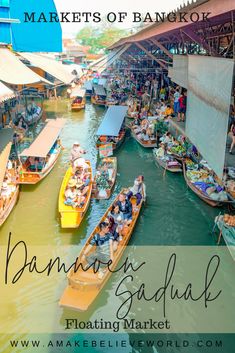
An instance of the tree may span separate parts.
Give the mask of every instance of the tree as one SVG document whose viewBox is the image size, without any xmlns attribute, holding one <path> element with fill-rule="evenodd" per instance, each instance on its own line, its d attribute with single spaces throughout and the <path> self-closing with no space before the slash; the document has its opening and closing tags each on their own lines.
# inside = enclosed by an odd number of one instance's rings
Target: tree
<svg viewBox="0 0 235 353">
<path fill-rule="evenodd" d="M 90 53 L 98 53 L 105 50 L 106 48 L 110 46 L 121 38 L 128 35 L 129 31 L 121 29 L 111 26 L 105 26 L 101 29 L 98 27 L 87 26 L 85 27 L 79 31 L 76 37 L 79 42 L 81 45 L 90 46 Z"/>
</svg>

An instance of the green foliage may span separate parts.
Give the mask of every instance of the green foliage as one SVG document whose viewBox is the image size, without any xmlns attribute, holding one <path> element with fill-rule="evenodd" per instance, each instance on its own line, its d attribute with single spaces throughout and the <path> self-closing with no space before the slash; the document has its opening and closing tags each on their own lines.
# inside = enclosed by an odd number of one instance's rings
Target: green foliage
<svg viewBox="0 0 235 353">
<path fill-rule="evenodd" d="M 121 38 L 129 34 L 126 30 L 125 30 L 114 27 L 109 26 L 105 26 L 101 29 L 96 27 L 88 26 L 86 26 L 78 32 L 76 38 L 80 43 L 82 45 L 91 47 L 90 52 L 95 54 L 103 51 Z"/>
</svg>

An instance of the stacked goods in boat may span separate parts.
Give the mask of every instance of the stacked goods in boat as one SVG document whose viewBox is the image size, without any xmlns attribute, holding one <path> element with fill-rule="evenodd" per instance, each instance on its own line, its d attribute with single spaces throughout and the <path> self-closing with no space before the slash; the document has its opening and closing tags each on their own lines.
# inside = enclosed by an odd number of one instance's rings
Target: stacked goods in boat
<svg viewBox="0 0 235 353">
<path fill-rule="evenodd" d="M 228 202 L 228 196 L 223 185 L 218 182 L 210 170 L 200 163 L 198 164 L 194 163 L 190 158 L 185 158 L 183 165 L 184 177 L 187 184 L 193 192 L 197 194 L 202 200 L 211 206 L 215 207 L 220 206 L 224 203 Z"/>
<path fill-rule="evenodd" d="M 117 172 L 117 158 L 115 157 L 108 157 L 106 158 L 102 158 L 97 168 L 96 173 L 94 179 L 92 193 L 93 193 L 93 197 L 97 199 L 106 199 L 110 198 L 112 190 L 114 186 L 116 178 Z"/>
</svg>

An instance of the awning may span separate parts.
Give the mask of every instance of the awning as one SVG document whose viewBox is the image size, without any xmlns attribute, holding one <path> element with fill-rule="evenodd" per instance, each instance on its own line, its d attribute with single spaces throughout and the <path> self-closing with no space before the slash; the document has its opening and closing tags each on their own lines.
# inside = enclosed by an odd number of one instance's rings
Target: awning
<svg viewBox="0 0 235 353">
<path fill-rule="evenodd" d="M 47 58 L 42 55 L 31 53 L 20 53 L 21 56 L 31 63 L 31 65 L 37 67 L 41 68 L 41 69 L 65 84 L 70 84 L 74 79 L 74 75 L 65 68 L 63 64 L 53 59 Z"/>
<path fill-rule="evenodd" d="M 127 112 L 128 108 L 127 106 L 113 106 L 109 107 L 99 128 L 96 135 L 99 136 L 118 136 L 125 117 Z"/>
<path fill-rule="evenodd" d="M 71 98 L 78 97 L 82 97 L 82 98 L 84 97 L 86 92 L 85 89 L 83 89 L 76 87 L 78 88 L 73 88 L 71 93 L 70 96 Z"/>
<path fill-rule="evenodd" d="M 13 129 L 7 128 L 0 130 L 0 191 L 1 189 L 5 174 L 7 165 L 9 158 L 10 153 L 12 144 L 12 140 L 14 132 Z"/>
<path fill-rule="evenodd" d="M 14 85 L 18 85 L 19 84 L 24 85 L 36 83 L 42 83 L 51 84 L 51 83 L 34 72 L 26 66 L 9 50 L 5 48 L 0 48 L 0 80 L 7 83 Z"/>
<path fill-rule="evenodd" d="M 86 81 L 84 84 L 84 87 L 86 91 L 92 91 L 93 86 L 92 81 L 93 80 L 88 80 L 90 81 Z"/>
<path fill-rule="evenodd" d="M 15 97 L 16 96 L 13 90 L 12 90 L 5 85 L 1 82 L 0 83 L 0 103 L 1 103 L 7 100 Z"/>
<path fill-rule="evenodd" d="M 46 124 L 46 125 L 41 132 L 30 146 L 30 147 L 25 149 L 21 152 L 19 156 L 24 157 L 41 157 L 45 158 L 58 137 L 65 123 L 65 119 L 59 118 L 51 120 Z"/>
<path fill-rule="evenodd" d="M 180 86 L 186 88 L 188 87 L 188 56 L 182 55 L 173 55 L 173 67 L 169 68 L 168 71 L 168 75 L 171 79 L 174 82 Z"/>
<path fill-rule="evenodd" d="M 99 85 L 95 85 L 93 86 L 95 94 L 99 96 L 106 96 L 106 92 L 103 86 Z"/>
</svg>

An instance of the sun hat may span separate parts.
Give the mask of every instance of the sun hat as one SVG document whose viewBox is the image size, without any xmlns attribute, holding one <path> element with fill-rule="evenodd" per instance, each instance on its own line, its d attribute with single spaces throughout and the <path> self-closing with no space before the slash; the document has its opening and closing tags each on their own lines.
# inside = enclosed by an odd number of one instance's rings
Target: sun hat
<svg viewBox="0 0 235 353">
<path fill-rule="evenodd" d="M 75 187 L 77 183 L 76 180 L 72 179 L 70 179 L 68 183 L 68 187 Z"/>
</svg>

